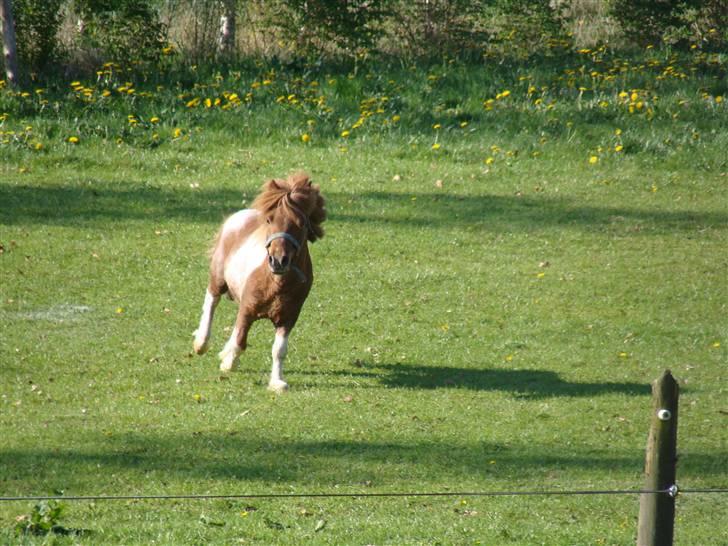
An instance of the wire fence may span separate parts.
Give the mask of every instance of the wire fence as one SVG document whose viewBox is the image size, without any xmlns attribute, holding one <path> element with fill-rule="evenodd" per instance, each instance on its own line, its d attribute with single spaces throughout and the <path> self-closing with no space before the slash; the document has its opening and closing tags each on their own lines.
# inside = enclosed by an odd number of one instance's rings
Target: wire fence
<svg viewBox="0 0 728 546">
<path fill-rule="evenodd" d="M 350 498 L 444 497 L 464 497 L 571 496 L 643 495 L 667 495 L 675 498 L 678 494 L 728 494 L 728 488 L 694 488 L 680 489 L 676 484 L 667 488 L 658 490 L 631 489 L 603 490 L 546 490 L 480 491 L 430 492 L 393 492 L 305 493 L 262 493 L 240 494 L 180 494 L 158 495 L 56 495 L 0 496 L 0 502 L 43 501 L 121 501 L 152 500 L 220 500 L 253 499 Z"/>
</svg>

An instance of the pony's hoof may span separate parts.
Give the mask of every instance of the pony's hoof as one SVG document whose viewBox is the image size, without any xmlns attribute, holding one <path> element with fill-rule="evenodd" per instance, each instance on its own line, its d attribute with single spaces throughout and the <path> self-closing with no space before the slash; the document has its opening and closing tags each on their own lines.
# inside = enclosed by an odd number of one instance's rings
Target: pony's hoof
<svg viewBox="0 0 728 546">
<path fill-rule="evenodd" d="M 285 381 L 279 380 L 271 380 L 268 386 L 268 390 L 278 394 L 286 392 L 288 389 L 288 385 Z"/>
<path fill-rule="evenodd" d="M 201 355 L 207 352 L 209 346 L 208 343 L 209 339 L 201 337 L 197 329 L 193 334 L 194 339 L 193 346 L 194 352 L 199 355 Z"/>
<path fill-rule="evenodd" d="M 195 339 L 193 346 L 194 352 L 199 355 L 202 355 L 206 353 L 209 347 L 208 342 L 206 341 L 202 341 Z"/>
<path fill-rule="evenodd" d="M 226 373 L 234 371 L 237 367 L 237 361 L 222 360 L 219 367 L 221 372 Z"/>
<path fill-rule="evenodd" d="M 221 360 L 220 367 L 221 372 L 227 373 L 233 371 L 237 368 L 239 354 L 236 354 L 236 351 L 227 349 L 222 350 L 218 355 Z"/>
</svg>

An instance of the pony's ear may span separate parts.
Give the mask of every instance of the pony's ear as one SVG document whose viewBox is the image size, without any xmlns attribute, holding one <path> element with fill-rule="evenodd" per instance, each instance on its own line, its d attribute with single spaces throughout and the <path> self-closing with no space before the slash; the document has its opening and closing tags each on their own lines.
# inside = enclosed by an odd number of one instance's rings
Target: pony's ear
<svg viewBox="0 0 728 546">
<path fill-rule="evenodd" d="M 268 181 L 263 185 L 263 190 L 273 191 L 280 190 L 282 189 L 279 181 L 275 179 L 272 179 Z"/>
<path fill-rule="evenodd" d="M 301 188 L 310 186 L 311 184 L 310 178 L 308 174 L 302 171 L 299 171 L 289 176 L 287 181 L 289 186 L 293 188 Z"/>
</svg>

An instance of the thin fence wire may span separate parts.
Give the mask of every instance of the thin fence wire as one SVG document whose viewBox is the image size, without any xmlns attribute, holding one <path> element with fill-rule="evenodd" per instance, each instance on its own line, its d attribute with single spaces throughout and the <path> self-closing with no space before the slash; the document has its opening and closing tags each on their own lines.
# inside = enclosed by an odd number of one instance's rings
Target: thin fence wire
<svg viewBox="0 0 728 546">
<path fill-rule="evenodd" d="M 673 486 L 662 490 L 636 490 L 632 489 L 612 490 L 545 490 L 499 491 L 420 492 L 322 493 L 272 493 L 250 494 L 188 494 L 154 495 L 106 495 L 66 496 L 62 495 L 4 496 L 0 497 L 0 502 L 23 501 L 123 501 L 150 500 L 220 500 L 253 499 L 348 498 L 448 497 L 560 496 L 595 496 L 618 495 L 653 495 L 666 494 L 674 497 L 678 494 L 727 494 L 728 489 L 714 488 L 701 488 L 679 489 Z"/>
</svg>

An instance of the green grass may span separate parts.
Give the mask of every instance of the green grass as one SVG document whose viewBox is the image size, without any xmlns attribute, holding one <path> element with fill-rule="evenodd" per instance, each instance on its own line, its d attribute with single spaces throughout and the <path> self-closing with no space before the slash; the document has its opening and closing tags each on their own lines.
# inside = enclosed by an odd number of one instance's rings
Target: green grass
<svg viewBox="0 0 728 546">
<path fill-rule="evenodd" d="M 238 75 L 196 79 L 221 93 L 260 93 L 252 102 L 223 110 L 185 104 L 209 92 L 150 79 L 133 83 L 144 96 L 115 93 L 107 105 L 95 86 L 94 102 L 83 103 L 65 82 L 47 86 L 48 106 L 5 89 L 0 92 L 0 113 L 7 111 L 0 134 L 0 491 L 3 495 L 186 494 L 295 493 L 639 488 L 651 408 L 649 383 L 669 367 L 681 383 L 678 478 L 681 487 L 727 487 L 726 369 L 728 338 L 726 119 L 723 58 L 670 58 L 658 52 L 628 60 L 632 69 L 581 92 L 564 70 L 607 71 L 614 61 L 593 56 L 474 68 L 453 63 L 415 70 L 372 66 L 354 75 L 279 68 L 269 85 L 249 86 L 270 74 L 270 66 L 252 67 Z M 636 535 L 637 497 L 327 499 L 65 503 L 60 525 L 85 531 L 79 536 L 17 536 L 15 517 L 32 512 L 32 502 L 0 503 L 0 543 L 208 544 L 632 544 Z M 206 248 L 225 214 L 249 204 L 263 180 L 299 169 L 310 171 L 328 199 L 327 235 L 312 247 L 317 280 L 292 338 L 286 369 L 291 392 L 275 397 L 266 391 L 273 328 L 257 323 L 239 372 L 221 378 L 215 356 L 234 320 L 235 306 L 223 301 L 215 321 L 211 354 L 193 358 L 190 346 L 206 284 Z M 677 500 L 676 544 L 727 544 L 725 496 L 685 495 Z M 275 102 L 284 93 L 304 97 L 315 80 L 326 104 Z M 651 104 L 631 114 L 619 93 L 635 91 Z M 656 79 L 671 64 L 688 77 Z M 482 103 L 510 89 L 489 111 Z M 529 83 L 546 90 L 528 94 Z"/>
</svg>

